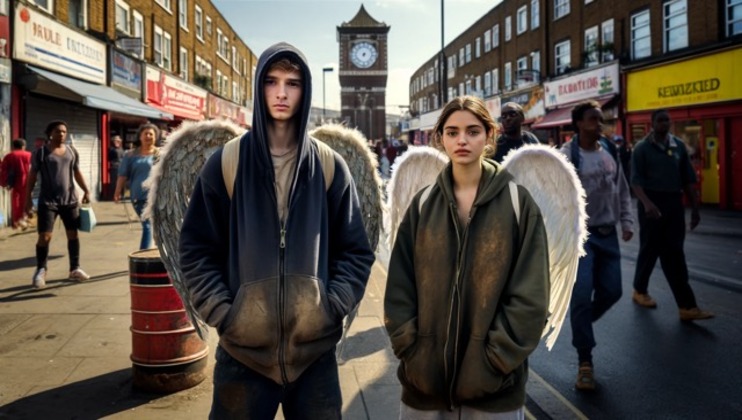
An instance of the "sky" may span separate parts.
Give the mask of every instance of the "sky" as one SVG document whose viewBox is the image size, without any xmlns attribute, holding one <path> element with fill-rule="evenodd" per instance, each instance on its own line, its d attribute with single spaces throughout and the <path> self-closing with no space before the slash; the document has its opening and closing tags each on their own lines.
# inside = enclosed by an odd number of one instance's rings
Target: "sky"
<svg viewBox="0 0 742 420">
<path fill-rule="evenodd" d="M 388 113 L 399 114 L 402 110 L 399 106 L 409 104 L 409 81 L 414 71 L 440 51 L 440 0 L 367 0 L 363 2 L 354 0 L 211 0 L 245 43 L 258 56 L 268 47 L 276 42 L 285 41 L 299 48 L 308 59 L 313 77 L 313 106 L 322 107 L 322 67 L 333 67 L 336 71 L 325 74 L 326 87 L 325 100 L 328 109 L 340 110 L 340 87 L 338 77 L 338 45 L 335 28 L 352 19 L 359 10 L 362 3 L 373 18 L 391 26 L 388 36 L 389 62 L 386 100 Z M 445 39 L 446 45 L 498 4 L 502 0 L 445 0 Z"/>
</svg>

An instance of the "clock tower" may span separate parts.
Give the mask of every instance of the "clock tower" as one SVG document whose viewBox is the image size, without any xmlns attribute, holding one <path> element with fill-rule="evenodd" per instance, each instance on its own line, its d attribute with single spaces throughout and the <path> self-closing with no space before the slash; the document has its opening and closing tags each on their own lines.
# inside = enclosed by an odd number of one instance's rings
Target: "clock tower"
<svg viewBox="0 0 742 420">
<path fill-rule="evenodd" d="M 341 87 L 341 118 L 350 127 L 355 127 L 369 139 L 379 139 L 384 137 L 386 132 L 386 113 L 385 100 L 388 69 L 387 36 L 390 26 L 376 20 L 369 15 L 362 4 L 355 17 L 337 27 L 337 37 L 339 44 L 339 80 Z"/>
</svg>

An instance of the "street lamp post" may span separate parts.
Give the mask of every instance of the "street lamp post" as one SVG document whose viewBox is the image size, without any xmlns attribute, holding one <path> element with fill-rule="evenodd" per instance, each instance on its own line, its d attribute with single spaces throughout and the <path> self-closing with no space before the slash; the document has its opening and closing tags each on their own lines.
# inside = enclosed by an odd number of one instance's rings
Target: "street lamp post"
<svg viewBox="0 0 742 420">
<path fill-rule="evenodd" d="M 323 70 L 323 100 L 322 119 L 322 123 L 324 123 L 326 119 L 325 114 L 326 116 L 326 112 L 325 91 L 325 74 L 329 72 L 333 72 L 333 67 L 324 67 Z"/>
</svg>

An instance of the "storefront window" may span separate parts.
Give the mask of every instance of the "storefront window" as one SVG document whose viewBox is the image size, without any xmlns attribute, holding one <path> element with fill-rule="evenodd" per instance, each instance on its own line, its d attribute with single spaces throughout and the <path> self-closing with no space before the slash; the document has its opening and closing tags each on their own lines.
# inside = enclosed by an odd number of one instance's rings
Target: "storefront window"
<svg viewBox="0 0 742 420">
<path fill-rule="evenodd" d="M 701 128 L 700 124 L 694 120 L 688 121 L 676 121 L 671 129 L 671 133 L 682 139 L 686 146 L 688 151 L 688 154 L 694 167 L 698 167 L 702 158 L 699 146 L 700 142 Z"/>
<path fill-rule="evenodd" d="M 631 144 L 635 144 L 639 141 L 643 139 L 648 133 L 649 129 L 646 124 L 632 124 L 630 127 L 630 132 L 631 136 L 629 140 L 630 140 Z"/>
</svg>

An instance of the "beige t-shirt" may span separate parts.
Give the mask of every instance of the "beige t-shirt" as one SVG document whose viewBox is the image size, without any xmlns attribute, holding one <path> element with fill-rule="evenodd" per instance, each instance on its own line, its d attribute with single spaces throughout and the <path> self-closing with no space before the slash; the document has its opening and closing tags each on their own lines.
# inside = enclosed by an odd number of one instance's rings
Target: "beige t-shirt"
<svg viewBox="0 0 742 420">
<path fill-rule="evenodd" d="M 291 152 L 279 157 L 271 155 L 275 173 L 275 184 L 277 204 L 278 208 L 279 220 L 283 223 L 288 210 L 288 202 L 291 185 L 295 171 L 297 154 L 298 148 L 295 147 Z"/>
</svg>

